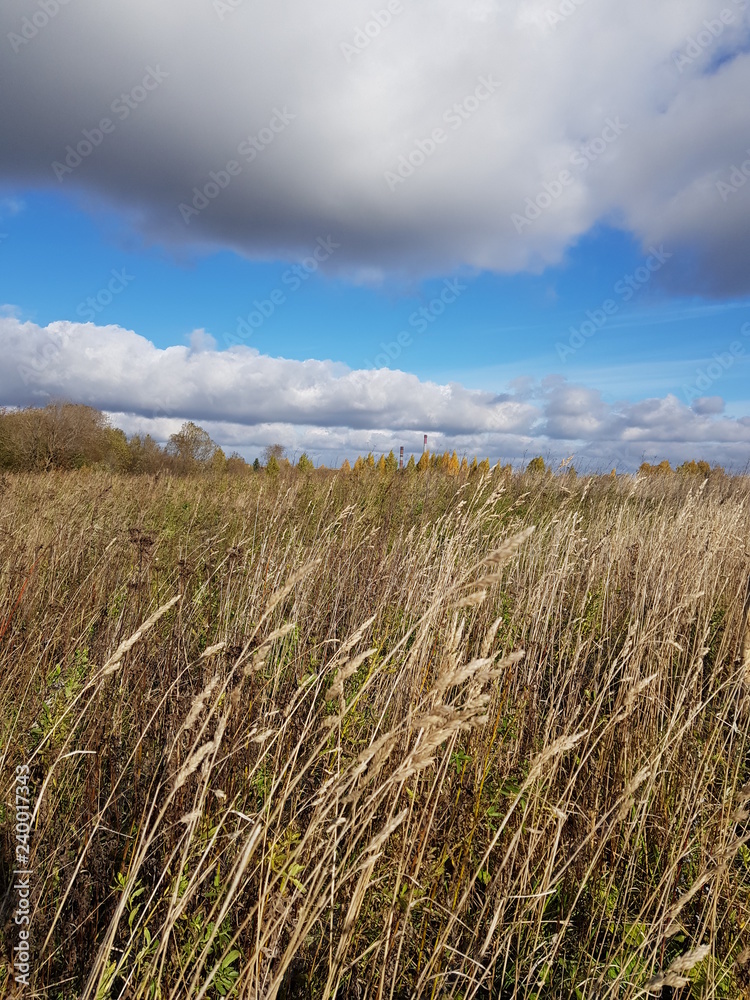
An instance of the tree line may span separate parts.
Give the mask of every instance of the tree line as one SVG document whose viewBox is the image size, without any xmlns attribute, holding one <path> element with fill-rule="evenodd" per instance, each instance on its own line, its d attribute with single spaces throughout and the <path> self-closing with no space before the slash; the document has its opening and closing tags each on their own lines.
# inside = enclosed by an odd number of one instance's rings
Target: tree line
<svg viewBox="0 0 750 1000">
<path fill-rule="evenodd" d="M 313 472 L 314 464 L 304 451 L 294 464 L 288 459 L 283 444 L 274 444 L 266 447 L 262 457 L 249 464 L 237 451 L 227 456 L 206 430 L 189 420 L 163 446 L 148 434 L 133 434 L 129 437 L 119 428 L 112 426 L 107 416 L 95 407 L 62 401 L 43 406 L 18 409 L 0 409 L 0 469 L 22 471 L 45 471 L 96 466 L 133 474 L 167 472 L 179 474 L 212 473 L 249 474 L 263 470 L 273 476 L 294 466 L 301 472 Z M 412 455 L 404 468 L 407 473 L 435 470 L 450 476 L 467 476 L 490 473 L 490 459 L 461 458 L 454 452 L 424 453 L 417 459 Z M 709 466 L 708 462 L 691 460 L 673 469 L 666 460 L 657 465 L 641 464 L 639 474 L 649 476 L 679 474 L 704 477 L 723 473 L 723 468 Z M 341 466 L 341 472 L 393 474 L 398 471 L 399 464 L 392 450 L 376 459 L 373 453 L 358 457 L 353 466 L 346 459 Z M 526 464 L 525 472 L 546 477 L 555 473 L 541 455 Z M 575 478 L 576 471 L 569 461 L 560 466 L 557 472 Z M 495 471 L 510 474 L 513 467 L 497 463 Z"/>
<path fill-rule="evenodd" d="M 134 434 L 129 437 L 120 429 L 112 426 L 104 413 L 91 406 L 66 402 L 53 402 L 42 408 L 0 409 L 0 469 L 25 471 L 43 471 L 98 466 L 118 471 L 137 473 L 154 473 L 164 470 L 182 473 L 211 469 L 223 471 L 247 464 L 239 454 L 227 457 L 206 431 L 189 421 L 162 446 L 149 435 Z"/>
</svg>

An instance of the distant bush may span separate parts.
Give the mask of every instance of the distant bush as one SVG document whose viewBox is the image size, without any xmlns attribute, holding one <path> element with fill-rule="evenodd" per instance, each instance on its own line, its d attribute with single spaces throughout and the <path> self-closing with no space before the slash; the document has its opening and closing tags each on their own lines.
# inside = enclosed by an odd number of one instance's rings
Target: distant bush
<svg viewBox="0 0 750 1000">
<path fill-rule="evenodd" d="M 646 476 L 659 475 L 667 475 L 673 473 L 669 462 L 665 460 L 657 465 L 652 465 L 646 462 L 642 463 L 639 469 L 639 473 Z"/>
<path fill-rule="evenodd" d="M 236 452 L 233 452 L 226 461 L 225 470 L 229 475 L 237 475 L 246 474 L 253 468 L 247 463 L 243 457 Z"/>
<path fill-rule="evenodd" d="M 702 461 L 697 461 L 692 460 L 682 464 L 677 468 L 676 472 L 686 475 L 691 475 L 700 476 L 705 479 L 711 474 L 711 468 L 708 462 Z"/>
<path fill-rule="evenodd" d="M 668 461 L 664 460 L 657 465 L 652 465 L 646 462 L 642 463 L 639 469 L 639 474 L 646 476 L 663 475 L 668 475 L 674 472 L 683 476 L 694 476 L 706 479 L 710 476 L 725 475 L 724 468 L 717 466 L 712 467 L 704 460 L 697 461 L 693 460 L 687 461 L 673 470 Z"/>
</svg>

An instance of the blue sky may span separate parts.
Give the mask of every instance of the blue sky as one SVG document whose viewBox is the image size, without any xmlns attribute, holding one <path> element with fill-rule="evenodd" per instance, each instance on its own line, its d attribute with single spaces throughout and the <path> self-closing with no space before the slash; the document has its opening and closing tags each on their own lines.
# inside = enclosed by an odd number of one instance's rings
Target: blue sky
<svg viewBox="0 0 750 1000">
<path fill-rule="evenodd" d="M 750 115 L 737 87 L 750 80 L 747 4 L 734 0 L 724 8 L 698 0 L 689 13 L 671 0 L 646 26 L 647 43 L 617 9 L 584 10 L 553 24 L 543 3 L 520 2 L 509 30 L 499 4 L 484 0 L 463 7 L 445 0 L 425 39 L 428 9 L 394 7 L 390 23 L 363 44 L 368 7 L 330 2 L 308 52 L 283 19 L 239 5 L 230 16 L 192 1 L 181 9 L 170 3 L 149 36 L 138 20 L 138 5 L 118 11 L 124 42 L 102 37 L 90 85 L 77 69 L 80 17 L 94 34 L 107 28 L 91 3 L 65 9 L 21 44 L 10 12 L 1 16 L 13 52 L 1 74 L 24 107 L 0 116 L 6 151 L 0 165 L 0 298 L 5 353 L 21 370 L 34 339 L 54 341 L 57 360 L 20 382 L 9 365 L 0 404 L 24 405 L 63 395 L 100 405 L 129 430 L 151 429 L 159 437 L 198 413 L 216 436 L 249 456 L 280 435 L 326 460 L 429 431 L 437 444 L 517 459 L 536 449 L 549 454 L 575 453 L 592 462 L 712 452 L 731 465 L 750 457 L 749 415 L 750 227 Z M 290 391 L 289 406 L 213 411 L 207 397 L 221 398 L 220 377 L 242 399 L 241 379 L 276 400 Z M 144 371 L 157 372 L 153 407 L 129 395 L 113 359 L 142 351 Z M 516 66 L 527 93 L 493 70 L 492 33 L 506 30 L 533 61 Z M 202 358 L 195 370 L 212 385 L 169 386 L 172 359 Z M 279 64 L 244 60 L 235 35 L 253 45 L 258 35 L 278 44 Z M 348 372 L 370 372 L 346 404 L 337 398 Z M 179 64 L 190 54 L 204 73 L 201 90 Z M 222 94 L 222 83 L 253 96 L 251 110 Z M 487 410 L 472 429 L 463 404 Z M 186 36 L 181 50 L 169 38 L 177 23 Z M 61 70 L 57 80 L 43 69 L 54 55 Z M 600 50 L 580 63 L 593 36 Z"/>
<path fill-rule="evenodd" d="M 625 302 L 614 286 L 643 263 L 643 251 L 627 233 L 599 226 L 569 249 L 564 262 L 541 273 L 505 276 L 464 270 L 429 280 L 388 282 L 365 287 L 317 272 L 300 281 L 281 281 L 292 265 L 289 260 L 258 263 L 228 251 L 179 258 L 168 248 L 146 245 L 111 218 L 94 215 L 58 195 L 18 189 L 9 194 L 17 203 L 15 214 L 6 210 L 2 299 L 17 306 L 23 316 L 42 325 L 61 319 L 79 321 L 93 310 L 86 300 L 105 288 L 113 270 L 133 275 L 129 286 L 108 304 L 94 303 L 96 322 L 133 329 L 159 347 L 187 343 L 192 330 L 202 327 L 224 347 L 224 334 L 236 334 L 239 320 L 244 319 L 277 288 L 286 296 L 247 341 L 261 352 L 301 360 L 314 357 L 344 362 L 351 367 L 403 367 L 427 380 L 458 381 L 471 388 L 501 390 L 509 380 L 537 372 L 558 374 L 597 385 L 611 402 L 623 396 L 634 399 L 672 392 L 681 397 L 716 353 L 724 352 L 750 316 L 750 303 L 739 297 L 719 301 L 673 296 L 660 287 L 658 275 Z M 574 355 L 557 350 L 607 298 L 617 302 L 620 310 Z M 748 361 L 742 360 L 721 379 L 721 391 L 728 404 L 748 404 Z M 428 309 L 451 277 L 466 289 L 440 316 Z M 397 337 L 403 330 L 411 335 L 411 345 L 398 345 Z M 673 258 L 663 266 L 680 268 Z M 428 316 L 413 316 L 427 306 Z"/>
</svg>

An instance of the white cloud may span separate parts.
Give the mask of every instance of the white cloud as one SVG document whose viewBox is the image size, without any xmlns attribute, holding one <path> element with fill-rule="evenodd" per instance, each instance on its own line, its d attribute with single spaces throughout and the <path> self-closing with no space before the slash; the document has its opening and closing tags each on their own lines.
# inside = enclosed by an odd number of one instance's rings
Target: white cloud
<svg viewBox="0 0 750 1000">
<path fill-rule="evenodd" d="M 197 354 L 215 351 L 218 345 L 216 339 L 202 328 L 193 330 L 188 339 L 191 354 Z"/>
<path fill-rule="evenodd" d="M 9 405 L 38 405 L 57 397 L 90 404 L 115 415 L 115 422 L 127 431 L 148 431 L 162 441 L 186 419 L 200 421 L 227 450 L 239 449 L 248 455 L 277 440 L 293 450 L 306 450 L 328 460 L 371 450 L 386 451 L 404 444 L 408 452 L 420 449 L 422 432 L 429 433 L 432 450 L 450 449 L 514 461 L 540 453 L 559 458 L 574 452 L 578 462 L 636 465 L 644 458 L 668 457 L 676 461 L 696 456 L 743 467 L 750 452 L 750 418 L 721 416 L 725 404 L 719 396 L 694 401 L 692 410 L 672 395 L 634 402 L 606 403 L 596 388 L 572 384 L 559 375 L 537 381 L 530 377 L 516 379 L 502 393 L 468 389 L 457 383 L 440 385 L 404 372 L 385 369 L 353 371 L 343 364 L 322 360 L 300 361 L 263 355 L 245 346 L 218 352 L 213 338 L 203 330 L 193 331 L 189 345 L 160 349 L 134 332 L 116 326 L 55 322 L 44 328 L 11 316 L 0 317 L 0 352 L 6 362 L 0 374 L 0 397 Z"/>
</svg>

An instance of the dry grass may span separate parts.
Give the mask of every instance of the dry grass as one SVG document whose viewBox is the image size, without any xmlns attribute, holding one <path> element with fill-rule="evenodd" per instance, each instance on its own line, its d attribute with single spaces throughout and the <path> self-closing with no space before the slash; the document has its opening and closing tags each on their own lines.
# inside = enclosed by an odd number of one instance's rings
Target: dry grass
<svg viewBox="0 0 750 1000">
<path fill-rule="evenodd" d="M 36 995 L 63 998 L 167 997 L 597 998 L 746 996 L 750 908 L 750 488 L 744 479 L 597 479 L 543 478 L 286 474 L 238 480 L 129 478 L 84 471 L 4 477 L 0 505 L 0 728 L 3 790 L 2 878 L 7 887 L 13 863 L 11 784 L 16 765 L 28 761 L 34 780 L 32 947 Z M 12 892 L 4 893 L 2 915 L 4 975 L 15 940 Z"/>
</svg>

